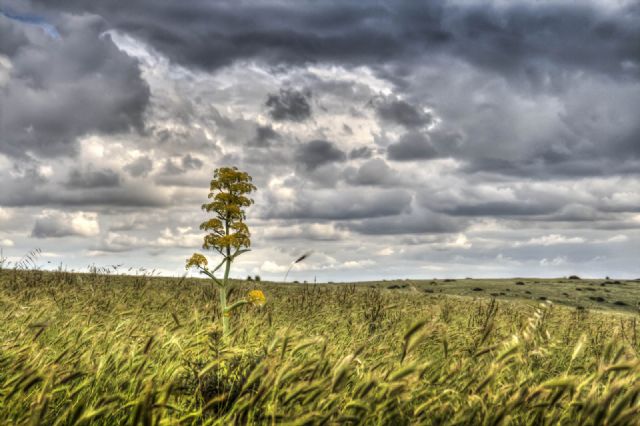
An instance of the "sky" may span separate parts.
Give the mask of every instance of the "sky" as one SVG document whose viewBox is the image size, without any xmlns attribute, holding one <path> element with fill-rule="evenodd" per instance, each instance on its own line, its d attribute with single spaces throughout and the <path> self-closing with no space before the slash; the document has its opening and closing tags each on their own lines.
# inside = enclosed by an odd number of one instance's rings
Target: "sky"
<svg viewBox="0 0 640 426">
<path fill-rule="evenodd" d="M 292 260 L 309 250 L 313 253 L 290 272 L 289 280 L 345 281 L 404 278 L 564 276 L 639 278 L 640 274 L 640 2 L 623 0 L 435 1 L 331 0 L 179 1 L 157 0 L 0 0 L 0 246 L 5 257 L 14 262 L 36 247 L 42 251 L 37 261 L 40 267 L 85 270 L 90 266 L 155 270 L 155 274 L 184 275 L 185 259 L 200 248 L 203 235 L 198 226 L 207 216 L 201 211 L 215 167 L 236 166 L 252 175 L 258 189 L 247 215 L 253 249 L 236 260 L 232 276 L 260 275 L 264 279 L 282 279 Z"/>
</svg>

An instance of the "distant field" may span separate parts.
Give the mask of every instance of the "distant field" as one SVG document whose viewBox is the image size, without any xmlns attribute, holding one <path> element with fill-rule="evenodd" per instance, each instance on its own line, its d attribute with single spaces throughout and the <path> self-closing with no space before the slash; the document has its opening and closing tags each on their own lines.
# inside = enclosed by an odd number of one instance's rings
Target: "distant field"
<svg viewBox="0 0 640 426">
<path fill-rule="evenodd" d="M 627 312 L 638 312 L 640 301 L 640 280 L 594 279 L 570 279 L 564 278 L 550 279 L 515 278 L 513 279 L 459 279 L 437 280 L 411 280 L 362 283 L 392 290 L 420 291 L 431 294 L 443 294 L 474 297 L 494 297 L 498 299 L 510 300 L 549 301 L 558 304 L 587 309 L 616 310 Z"/>
<path fill-rule="evenodd" d="M 208 281 L 194 279 L 4 270 L 0 275 L 0 417 L 7 424 L 141 424 L 146 425 L 225 424 L 383 424 L 393 425 L 416 424 L 638 424 L 640 387 L 639 341 L 636 312 L 640 294 L 638 281 L 516 279 L 512 280 L 381 281 L 373 283 L 306 285 L 238 281 L 231 301 L 253 288 L 263 290 L 268 300 L 264 308 L 242 307 L 233 319 L 235 331 L 229 341 L 223 341 L 218 323 L 216 293 Z"/>
</svg>

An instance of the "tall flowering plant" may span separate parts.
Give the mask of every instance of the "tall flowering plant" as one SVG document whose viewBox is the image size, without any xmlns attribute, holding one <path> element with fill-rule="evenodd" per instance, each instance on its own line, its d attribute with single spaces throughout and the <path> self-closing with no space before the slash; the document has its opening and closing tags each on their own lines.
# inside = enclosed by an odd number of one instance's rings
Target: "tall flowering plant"
<svg viewBox="0 0 640 426">
<path fill-rule="evenodd" d="M 217 251 L 222 257 L 220 263 L 214 268 L 210 269 L 207 258 L 199 253 L 195 253 L 187 260 L 186 269 L 193 268 L 212 279 L 218 287 L 219 292 L 221 316 L 224 336 L 228 336 L 230 329 L 229 319 L 234 310 L 245 304 L 263 305 L 266 301 L 263 293 L 259 290 L 251 290 L 245 298 L 229 305 L 227 299 L 229 288 L 229 275 L 232 262 L 240 255 L 250 250 L 250 231 L 245 222 L 245 209 L 255 202 L 248 195 L 257 189 L 252 183 L 252 178 L 248 173 L 240 171 L 235 167 L 222 167 L 214 171 L 214 177 L 210 184 L 209 202 L 202 205 L 202 209 L 212 214 L 211 218 L 200 225 L 200 229 L 205 231 L 203 249 Z M 216 278 L 215 273 L 224 267 L 224 274 L 222 279 Z"/>
</svg>

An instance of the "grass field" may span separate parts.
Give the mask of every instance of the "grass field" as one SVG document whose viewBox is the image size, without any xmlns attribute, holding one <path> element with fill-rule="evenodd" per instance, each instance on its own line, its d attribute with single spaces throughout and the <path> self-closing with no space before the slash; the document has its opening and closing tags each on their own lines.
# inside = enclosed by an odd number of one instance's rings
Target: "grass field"
<svg viewBox="0 0 640 426">
<path fill-rule="evenodd" d="M 638 424 L 640 387 L 638 354 L 637 307 L 640 300 L 640 282 L 609 280 L 495 280 L 395 281 L 334 285 L 277 284 L 265 282 L 237 282 L 232 300 L 252 288 L 262 289 L 268 298 L 264 308 L 244 307 L 234 312 L 232 338 L 224 342 L 218 325 L 216 292 L 209 281 L 158 277 L 6 270 L 0 276 L 0 416 L 4 424 L 144 424 L 488 424 Z"/>
<path fill-rule="evenodd" d="M 367 284 L 389 289 L 417 290 L 432 294 L 443 294 L 474 297 L 494 297 L 501 300 L 526 300 L 542 301 L 549 300 L 556 304 L 560 304 L 581 309 L 590 309 L 624 311 L 637 313 L 640 301 L 640 280 L 594 279 L 586 280 L 577 278 L 571 279 L 565 278 L 551 279 L 514 278 L 516 279 L 465 279 L 400 281 L 396 282 L 372 283 Z"/>
</svg>

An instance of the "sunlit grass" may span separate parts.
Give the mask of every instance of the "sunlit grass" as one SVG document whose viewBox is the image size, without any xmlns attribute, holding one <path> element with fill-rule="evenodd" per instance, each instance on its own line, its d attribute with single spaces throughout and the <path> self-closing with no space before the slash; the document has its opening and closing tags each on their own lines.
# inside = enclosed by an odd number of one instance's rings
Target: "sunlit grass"
<svg viewBox="0 0 640 426">
<path fill-rule="evenodd" d="M 236 282 L 230 303 L 252 291 L 262 291 L 270 301 L 259 310 L 245 305 L 234 311 L 234 331 L 227 342 L 221 335 L 217 293 L 211 281 L 55 272 L 5 270 L 0 277 L 0 417 L 8 424 L 267 424 L 278 423 L 311 424 L 637 424 L 639 392 L 636 323 L 635 315 L 599 313 L 546 303 L 452 297 L 408 288 L 391 290 L 367 285 L 278 285 L 269 283 Z"/>
</svg>

